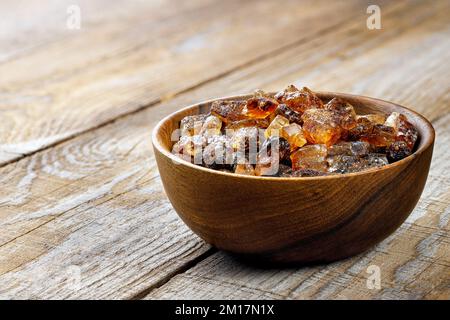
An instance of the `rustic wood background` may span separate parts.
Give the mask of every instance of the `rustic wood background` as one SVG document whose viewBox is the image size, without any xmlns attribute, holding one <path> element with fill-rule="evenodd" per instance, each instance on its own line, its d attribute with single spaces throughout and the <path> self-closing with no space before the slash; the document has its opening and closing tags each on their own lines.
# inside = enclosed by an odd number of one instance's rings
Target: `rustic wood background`
<svg viewBox="0 0 450 320">
<path fill-rule="evenodd" d="M 381 299 L 450 299 L 450 89 L 450 1 L 408 1 L 242 1 L 238 0 L 144 1 L 49 1 L 0 1 L 0 298 L 101 298 L 124 299 L 182 298 Z M 179 219 L 164 194 L 155 164 L 150 139 L 151 130 L 160 118 L 188 104 L 214 97 L 249 92 L 256 88 L 275 91 L 291 83 L 306 85 L 317 90 L 339 91 L 376 97 L 403 104 L 424 114 L 433 124 L 437 133 L 434 156 L 426 188 L 417 207 L 397 232 L 365 254 L 333 264 L 287 269 L 258 269 L 210 247 L 193 234 Z M 368 4 L 381 6 L 382 30 L 368 30 L 366 26 Z M 67 7 L 75 2 L 81 9 L 81 30 L 71 30 L 66 27 Z M 369 265 L 378 265 L 381 271 L 381 289 L 368 289 L 366 284 Z"/>
</svg>

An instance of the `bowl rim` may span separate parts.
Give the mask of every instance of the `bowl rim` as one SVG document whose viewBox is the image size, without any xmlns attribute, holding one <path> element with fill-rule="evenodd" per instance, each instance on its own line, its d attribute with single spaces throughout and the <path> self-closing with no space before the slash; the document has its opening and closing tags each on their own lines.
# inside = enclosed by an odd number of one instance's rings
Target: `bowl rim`
<svg viewBox="0 0 450 320">
<path fill-rule="evenodd" d="M 183 114 L 187 111 L 198 107 L 202 105 L 210 104 L 215 101 L 239 99 L 245 98 L 253 95 L 253 93 L 241 94 L 211 99 L 186 106 L 166 116 L 158 122 L 152 132 L 152 141 L 153 147 L 165 156 L 179 165 L 186 166 L 195 169 L 211 173 L 232 177 L 244 179 L 251 179 L 271 181 L 295 181 L 333 179 L 340 179 L 372 173 L 392 169 L 399 166 L 404 165 L 410 162 L 434 144 L 435 138 L 435 131 L 432 124 L 421 114 L 411 109 L 393 102 L 367 96 L 327 91 L 314 91 L 319 96 L 337 96 L 345 98 L 362 99 L 370 100 L 375 103 L 380 103 L 389 104 L 397 108 L 405 109 L 412 114 L 422 122 L 425 128 L 424 132 L 429 132 L 428 136 L 420 135 L 420 147 L 412 154 L 396 162 L 385 165 L 351 173 L 337 174 L 333 174 L 324 176 L 304 177 L 284 177 L 262 176 L 253 176 L 221 171 L 208 168 L 192 163 L 180 158 L 169 151 L 160 143 L 158 135 L 164 124 L 173 118 Z M 276 92 L 267 92 L 272 96 Z"/>
</svg>

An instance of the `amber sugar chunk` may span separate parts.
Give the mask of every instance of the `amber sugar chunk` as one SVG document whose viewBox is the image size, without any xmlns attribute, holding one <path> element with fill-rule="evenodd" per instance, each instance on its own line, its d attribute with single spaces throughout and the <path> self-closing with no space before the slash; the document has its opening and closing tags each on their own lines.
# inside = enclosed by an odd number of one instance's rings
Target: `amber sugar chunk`
<svg viewBox="0 0 450 320">
<path fill-rule="evenodd" d="M 306 110 L 302 117 L 303 121 L 303 128 L 304 134 L 309 143 L 314 144 L 324 144 L 328 146 L 333 144 L 338 141 L 341 136 L 342 130 L 338 121 L 335 116 L 335 112 L 331 110 L 321 109 L 310 109 Z"/>
<path fill-rule="evenodd" d="M 281 136 L 289 142 L 292 151 L 293 150 L 302 147 L 307 143 L 307 141 L 303 133 L 303 130 L 301 126 L 296 123 L 292 123 L 288 125 L 281 128 Z"/>
<path fill-rule="evenodd" d="M 281 115 L 277 115 L 272 121 L 268 127 L 265 131 L 265 137 L 268 138 L 272 136 L 279 136 L 281 131 L 282 127 L 289 125 L 289 120 Z"/>
<path fill-rule="evenodd" d="M 356 120 L 364 119 L 374 124 L 384 124 L 386 120 L 386 116 L 383 114 L 367 114 L 365 115 L 356 115 Z"/>
<path fill-rule="evenodd" d="M 383 125 L 374 125 L 371 131 L 365 134 L 361 134 L 360 140 L 365 141 L 377 147 L 387 147 L 391 145 L 395 140 L 395 130 L 391 127 Z"/>
<path fill-rule="evenodd" d="M 388 152 L 388 156 L 391 161 L 397 161 L 411 154 L 412 154 L 413 150 L 418 138 L 418 132 L 416 128 L 410 123 L 404 115 L 394 112 L 386 119 L 385 125 L 389 126 L 393 128 L 395 132 L 395 140 L 389 147 Z"/>
<path fill-rule="evenodd" d="M 251 118 L 262 119 L 267 117 L 274 112 L 278 105 L 277 100 L 269 97 L 263 92 L 257 91 L 254 97 L 247 100 L 246 109 L 246 115 Z"/>
<path fill-rule="evenodd" d="M 347 130 L 351 129 L 356 126 L 356 113 L 352 105 L 343 100 L 339 98 L 334 98 L 326 104 L 324 108 L 334 112 L 334 117 L 336 122 L 339 123 L 340 127 Z"/>
<path fill-rule="evenodd" d="M 348 131 L 348 139 L 354 141 L 359 140 L 367 142 L 377 147 L 389 147 L 395 140 L 395 130 L 393 127 L 387 126 L 383 124 L 378 124 L 371 121 L 365 117 L 359 117 L 356 122 L 356 126 Z"/>
<path fill-rule="evenodd" d="M 416 128 L 408 121 L 405 115 L 397 113 L 398 112 L 393 112 L 387 119 L 385 123 L 386 126 L 390 126 L 394 128 L 396 135 L 396 141 L 404 141 L 412 151 L 416 142 L 418 138 L 418 132 Z"/>
<path fill-rule="evenodd" d="M 245 163 L 241 164 L 237 164 L 235 167 L 234 173 L 239 174 L 245 175 L 249 175 L 254 176 L 255 174 L 255 169 L 253 165 L 248 163 Z"/>
<path fill-rule="evenodd" d="M 299 149 L 291 154 L 292 169 L 296 170 L 305 169 L 309 169 L 326 172 L 327 170 L 327 163 L 326 159 L 327 153 L 327 149 L 325 145 L 321 144 L 314 145 L 307 145 Z"/>
<path fill-rule="evenodd" d="M 362 136 L 367 135 L 371 133 L 375 124 L 368 119 L 364 117 L 358 117 L 356 121 L 356 126 L 351 129 L 347 132 L 347 138 L 350 140 L 355 141 L 361 139 Z"/>
<path fill-rule="evenodd" d="M 246 101 L 216 101 L 212 103 L 211 110 L 212 115 L 216 116 L 224 122 L 227 123 L 246 119 L 247 117 L 245 111 Z"/>
<path fill-rule="evenodd" d="M 307 109 L 316 108 L 323 108 L 323 104 L 322 100 L 306 87 L 304 87 L 300 90 L 293 85 L 290 85 L 284 90 L 277 93 L 275 97 L 279 102 L 285 104 L 290 108 L 295 111 L 302 113 Z"/>
<path fill-rule="evenodd" d="M 226 129 L 236 130 L 241 128 L 248 127 L 268 128 L 269 124 L 270 123 L 268 119 L 243 119 L 245 120 L 234 121 L 236 122 L 231 122 L 226 125 Z"/>
</svg>

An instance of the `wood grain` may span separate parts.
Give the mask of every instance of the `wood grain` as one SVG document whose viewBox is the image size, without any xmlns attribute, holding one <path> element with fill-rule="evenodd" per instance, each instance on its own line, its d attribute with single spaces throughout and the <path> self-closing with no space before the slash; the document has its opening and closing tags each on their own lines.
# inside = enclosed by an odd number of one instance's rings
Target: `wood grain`
<svg viewBox="0 0 450 320">
<path fill-rule="evenodd" d="M 340 1 L 331 6 L 328 1 L 314 1 L 314 7 L 292 1 L 285 2 L 281 11 L 277 1 L 213 1 L 201 0 L 188 2 L 179 6 L 169 1 L 160 6 L 157 2 L 120 2 L 110 6 L 103 1 L 93 5 L 88 1 L 79 4 L 84 21 L 80 30 L 67 30 L 64 19 L 68 2 L 48 5 L 48 9 L 38 9 L 29 22 L 31 26 L 15 29 L 11 21 L 17 17 L 6 14 L 5 24 L 14 36 L 0 40 L 6 48 L 13 47 L 4 52 L 4 63 L 0 63 L 0 111 L 5 124 L 0 128 L 0 164 L 9 162 L 108 122 L 120 116 L 142 109 L 248 63 L 259 59 L 273 52 L 330 31 L 334 27 L 359 12 L 363 13 L 369 1 Z M 31 38 L 37 37 L 29 46 L 24 44 L 15 49 L 14 41 L 26 37 L 29 29 L 33 29 Z M 21 12 L 19 7 L 10 12 L 19 11 L 18 15 L 23 27 L 31 12 Z M 97 12 L 102 11 L 102 7 L 107 7 L 111 15 L 99 20 Z M 44 36 L 47 27 L 55 39 Z M 270 23 L 257 17 L 271 16 Z M 343 12 L 336 16 L 335 11 Z"/>
<path fill-rule="evenodd" d="M 131 122 L 127 121 L 120 125 L 106 128 L 100 136 L 93 132 L 77 144 L 65 144 L 7 167 L 13 170 L 2 174 L 2 179 L 9 180 L 17 177 L 16 193 L 2 199 L 1 219 L 2 231 L 0 252 L 0 273 L 2 277 L 0 288 L 0 296 L 6 298 L 107 298 L 130 298 L 165 278 L 171 273 L 204 253 L 208 248 L 186 226 L 182 225 L 163 194 L 151 151 L 147 117 L 135 117 Z M 73 288 L 69 271 L 79 267 L 82 286 Z M 129 135 L 132 127 L 133 138 Z"/>
<path fill-rule="evenodd" d="M 199 297 L 251 297 L 256 295 L 282 297 L 292 288 L 292 297 L 404 297 L 449 298 L 448 242 L 450 182 L 448 176 L 450 161 L 446 146 L 450 143 L 448 108 L 450 97 L 447 85 L 449 42 L 448 2 L 396 2 L 383 8 L 383 30 L 370 32 L 364 28 L 364 15 L 359 22 L 348 18 L 337 28 L 322 33 L 320 38 L 308 39 L 243 67 L 237 67 L 222 77 L 140 112 L 23 159 L 0 170 L 0 219 L 2 226 L 0 237 L 0 296 L 31 298 L 72 298 L 76 297 L 127 298 L 142 294 L 158 287 L 149 297 L 182 297 L 189 292 Z M 360 257 L 341 263 L 298 270 L 263 271 L 243 265 L 222 254 L 214 255 L 164 286 L 164 282 L 202 257 L 209 249 L 178 220 L 161 190 L 150 146 L 150 130 L 160 118 L 188 104 L 214 97 L 246 92 L 258 87 L 269 90 L 278 89 L 290 82 L 306 84 L 314 89 L 341 91 L 374 96 L 407 105 L 432 119 L 437 132 L 436 146 L 430 176 L 422 198 L 409 220 L 382 246 Z M 373 261 L 383 264 L 383 293 L 370 291 L 365 287 L 367 263 Z M 71 287 L 68 277 L 71 266 L 81 266 L 81 288 Z M 59 122 L 63 128 L 75 118 L 78 110 Z M 134 81 L 122 85 L 135 93 Z M 38 130 L 29 136 L 46 136 L 44 130 Z M 104 82 L 117 73 L 105 72 Z M 137 95 L 128 95 L 129 101 L 138 101 Z M 43 61 L 46 50 L 42 49 L 39 61 Z M 35 125 L 31 116 L 24 123 Z M 176 283 L 181 283 L 186 287 L 183 291 Z M 117 68 L 118 79 L 124 75 Z M 85 34 L 85 43 L 89 43 L 89 36 Z M 65 74 L 71 78 L 72 68 Z M 22 140 L 11 137 L 10 142 Z M 62 64 L 60 54 L 57 63 Z"/>
<path fill-rule="evenodd" d="M 396 8 L 391 11 L 384 10 L 383 31 L 374 33 L 361 27 L 359 23 L 351 20 L 339 27 L 334 33 L 326 34 L 312 41 L 284 51 L 270 58 L 236 71 L 229 75 L 191 92 L 188 100 L 183 96 L 166 102 L 167 107 L 174 111 L 182 105 L 189 105 L 199 101 L 249 92 L 257 88 L 275 92 L 290 82 L 301 86 L 306 85 L 317 90 L 343 92 L 371 96 L 399 103 L 419 112 L 431 120 L 437 119 L 447 113 L 450 94 L 448 86 L 444 85 L 450 72 L 450 66 L 444 62 L 450 58 L 449 46 L 450 22 L 448 16 L 450 5 L 443 1 L 435 1 L 430 9 L 429 3 L 419 2 L 407 10 L 403 7 Z"/>
</svg>

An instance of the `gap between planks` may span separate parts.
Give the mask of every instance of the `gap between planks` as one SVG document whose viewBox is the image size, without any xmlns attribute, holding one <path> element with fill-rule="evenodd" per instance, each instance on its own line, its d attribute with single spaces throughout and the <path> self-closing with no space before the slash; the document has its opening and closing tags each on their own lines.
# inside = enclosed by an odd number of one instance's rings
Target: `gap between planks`
<svg viewBox="0 0 450 320">
<path fill-rule="evenodd" d="M 158 289 L 164 285 L 168 282 L 174 277 L 180 274 L 183 274 L 190 269 L 194 267 L 207 258 L 218 252 L 218 249 L 214 248 L 215 247 L 211 247 L 203 253 L 176 269 L 162 278 L 154 284 L 143 290 L 142 290 L 130 298 L 130 300 L 141 300 L 154 291 Z"/>
</svg>

